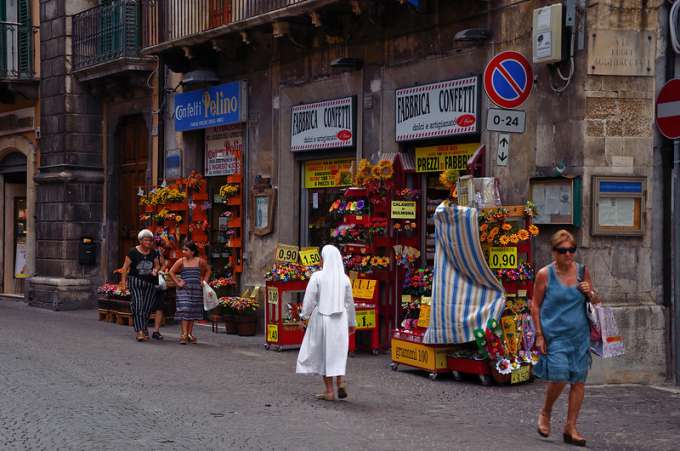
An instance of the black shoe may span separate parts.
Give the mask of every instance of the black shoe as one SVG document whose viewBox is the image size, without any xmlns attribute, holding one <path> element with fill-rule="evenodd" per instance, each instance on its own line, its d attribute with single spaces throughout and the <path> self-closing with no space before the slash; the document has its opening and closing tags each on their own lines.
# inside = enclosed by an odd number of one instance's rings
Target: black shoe
<svg viewBox="0 0 680 451">
<path fill-rule="evenodd" d="M 164 337 L 158 331 L 154 331 L 152 334 L 152 338 L 158 340 L 163 340 Z"/>
<path fill-rule="evenodd" d="M 584 439 L 577 439 L 573 437 L 572 436 L 572 435 L 567 433 L 563 433 L 563 439 L 565 443 L 572 445 L 581 447 L 585 447 L 586 445 L 586 440 Z"/>
</svg>

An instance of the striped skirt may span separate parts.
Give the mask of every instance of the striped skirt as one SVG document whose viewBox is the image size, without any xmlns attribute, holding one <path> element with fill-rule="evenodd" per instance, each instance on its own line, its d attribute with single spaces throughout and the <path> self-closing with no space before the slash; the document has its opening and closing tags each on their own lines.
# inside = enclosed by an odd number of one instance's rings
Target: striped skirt
<svg viewBox="0 0 680 451">
<path fill-rule="evenodd" d="M 128 278 L 128 285 L 131 295 L 131 304 L 130 306 L 133 319 L 133 324 L 135 332 L 146 330 L 151 310 L 155 303 L 156 297 L 156 289 L 154 285 L 136 277 L 132 276 Z"/>
</svg>

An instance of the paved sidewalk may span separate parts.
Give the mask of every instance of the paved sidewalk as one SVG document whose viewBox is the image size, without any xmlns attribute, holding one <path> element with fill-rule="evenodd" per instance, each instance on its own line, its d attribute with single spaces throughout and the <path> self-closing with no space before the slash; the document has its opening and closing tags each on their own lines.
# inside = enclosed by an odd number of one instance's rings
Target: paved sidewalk
<svg viewBox="0 0 680 451">
<path fill-rule="evenodd" d="M 541 383 L 510 387 L 483 387 L 475 381 L 457 382 L 448 376 L 432 382 L 424 374 L 409 370 L 389 371 L 389 356 L 358 355 L 348 361 L 349 400 L 333 403 L 314 400 L 312 394 L 322 390 L 319 379 L 294 375 L 296 353 L 264 351 L 262 337 L 246 338 L 211 333 L 209 328 L 198 329 L 199 345 L 177 345 L 177 327 L 166 327 L 164 342 L 136 343 L 131 328 L 96 321 L 96 311 L 54 312 L 31 308 L 19 303 L 0 301 L 0 450 L 86 450 L 338 449 L 417 450 L 422 449 L 463 450 L 533 450 L 572 449 L 560 441 L 566 406 L 563 399 L 557 403 L 551 439 L 540 439 L 534 428 L 543 388 Z M 680 391 L 674 387 L 609 386 L 588 388 L 579 426 L 592 449 L 631 450 L 677 450 L 680 433 Z"/>
</svg>

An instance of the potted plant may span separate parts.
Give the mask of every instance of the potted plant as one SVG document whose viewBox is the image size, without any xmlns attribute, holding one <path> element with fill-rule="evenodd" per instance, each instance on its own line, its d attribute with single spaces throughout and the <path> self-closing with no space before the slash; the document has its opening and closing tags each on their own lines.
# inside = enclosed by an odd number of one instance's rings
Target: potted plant
<svg viewBox="0 0 680 451">
<path fill-rule="evenodd" d="M 225 326 L 225 330 L 227 334 L 237 334 L 238 332 L 235 310 L 232 307 L 232 303 L 231 299 L 234 297 L 225 296 L 220 298 L 220 306 L 224 318 Z"/>
<path fill-rule="evenodd" d="M 238 334 L 241 336 L 255 336 L 257 320 L 256 313 L 258 307 L 258 303 L 256 299 L 252 297 L 228 297 L 226 300 L 227 307 L 235 316 Z"/>
</svg>

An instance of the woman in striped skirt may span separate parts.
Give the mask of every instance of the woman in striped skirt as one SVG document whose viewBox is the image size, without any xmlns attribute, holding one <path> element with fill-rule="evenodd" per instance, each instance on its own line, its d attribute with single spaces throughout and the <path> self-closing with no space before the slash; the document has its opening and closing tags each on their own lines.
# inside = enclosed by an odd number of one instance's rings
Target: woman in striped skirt
<svg viewBox="0 0 680 451">
<path fill-rule="evenodd" d="M 175 319 L 181 321 L 180 343 L 184 345 L 188 342 L 197 343 L 197 339 L 193 334 L 194 321 L 203 319 L 203 295 L 202 286 L 210 277 L 211 269 L 205 260 L 199 257 L 198 247 L 192 242 L 186 242 L 182 249 L 183 257 L 176 261 L 170 271 L 170 275 L 177 286 L 177 295 Z"/>
<path fill-rule="evenodd" d="M 137 341 L 148 341 L 148 322 L 151 309 L 155 302 L 157 279 L 159 264 L 158 253 L 152 249 L 153 241 L 153 233 L 147 228 L 138 233 L 139 245 L 131 248 L 126 257 L 122 270 L 121 288 L 129 287 L 131 294 L 131 311 L 133 318 L 133 323 Z"/>
</svg>

